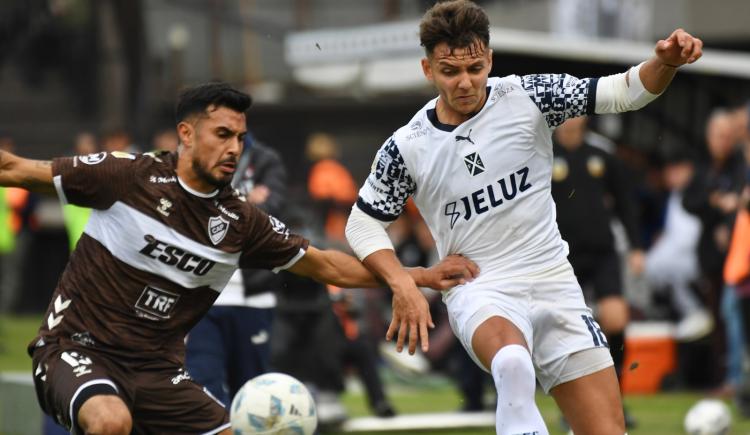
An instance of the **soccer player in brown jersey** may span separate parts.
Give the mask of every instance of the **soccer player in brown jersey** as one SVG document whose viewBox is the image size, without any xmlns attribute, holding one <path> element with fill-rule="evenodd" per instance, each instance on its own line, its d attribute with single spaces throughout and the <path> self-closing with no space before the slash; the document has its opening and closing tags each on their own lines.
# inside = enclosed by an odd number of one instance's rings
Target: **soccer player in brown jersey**
<svg viewBox="0 0 750 435">
<path fill-rule="evenodd" d="M 57 193 L 63 201 L 93 209 L 90 219 L 55 290 L 37 337 L 29 345 L 37 396 L 42 409 L 74 433 L 109 434 L 152 433 L 230 433 L 227 411 L 184 371 L 184 336 L 210 307 L 237 267 L 288 271 L 342 287 L 376 287 L 382 285 L 358 260 L 341 252 L 315 249 L 303 238 L 290 232 L 283 223 L 254 207 L 229 186 L 240 155 L 246 128 L 245 112 L 251 103 L 250 97 L 224 84 L 210 83 L 183 91 L 176 106 L 177 129 L 181 146 L 177 153 L 132 154 L 123 152 L 102 153 L 43 161 L 28 160 L 6 152 L 0 154 L 0 185 L 21 187 L 40 192 Z M 478 274 L 475 264 L 456 256 L 432 268 L 411 270 L 411 278 L 421 285 L 443 290 Z"/>
</svg>

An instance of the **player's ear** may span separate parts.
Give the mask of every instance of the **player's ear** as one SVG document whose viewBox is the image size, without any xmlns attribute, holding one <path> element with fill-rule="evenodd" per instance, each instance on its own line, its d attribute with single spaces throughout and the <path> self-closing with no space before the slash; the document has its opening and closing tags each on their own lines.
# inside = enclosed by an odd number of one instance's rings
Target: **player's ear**
<svg viewBox="0 0 750 435">
<path fill-rule="evenodd" d="M 435 80 L 434 79 L 430 62 L 429 58 L 426 57 L 421 59 L 421 64 L 423 72 L 428 81 L 432 82 Z"/>
<path fill-rule="evenodd" d="M 194 134 L 194 129 L 192 124 L 185 121 L 181 121 L 177 126 L 177 130 L 179 138 L 179 143 L 187 147 L 191 147 L 193 142 Z"/>
<path fill-rule="evenodd" d="M 488 54 L 488 65 L 490 71 L 492 68 L 493 57 L 493 53 L 492 49 L 489 49 L 487 50 Z"/>
</svg>

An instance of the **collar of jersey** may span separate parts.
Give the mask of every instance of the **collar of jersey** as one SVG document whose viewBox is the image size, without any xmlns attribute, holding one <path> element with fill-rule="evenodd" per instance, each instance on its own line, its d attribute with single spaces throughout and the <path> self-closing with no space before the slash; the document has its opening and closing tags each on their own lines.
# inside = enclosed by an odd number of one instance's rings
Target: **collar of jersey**
<svg viewBox="0 0 750 435">
<path fill-rule="evenodd" d="M 437 129 L 448 132 L 452 132 L 458 125 L 445 124 L 439 121 L 436 112 L 436 108 L 431 108 L 433 109 L 428 109 L 426 113 L 427 117 L 433 125 Z M 486 86 L 486 97 L 485 102 L 480 111 L 475 113 L 474 115 L 478 114 L 487 104 L 491 90 L 491 86 Z"/>
<path fill-rule="evenodd" d="M 177 179 L 182 188 L 193 195 L 203 198 L 210 198 L 216 196 L 216 195 L 219 191 L 219 189 L 214 190 L 213 192 L 207 193 L 203 193 L 195 190 L 191 188 L 178 176 Z"/>
</svg>

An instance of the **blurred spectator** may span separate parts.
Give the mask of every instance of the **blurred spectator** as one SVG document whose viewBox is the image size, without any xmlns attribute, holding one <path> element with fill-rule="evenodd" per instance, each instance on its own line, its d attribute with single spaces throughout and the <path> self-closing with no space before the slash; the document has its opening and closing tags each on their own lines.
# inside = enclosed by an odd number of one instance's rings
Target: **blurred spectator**
<svg viewBox="0 0 750 435">
<path fill-rule="evenodd" d="M 745 417 L 750 417 L 750 385 L 748 385 L 748 369 L 743 370 L 743 361 L 745 357 L 745 350 L 749 348 L 747 340 L 750 333 L 747 326 L 750 322 L 750 275 L 750 218 L 750 212 L 748 208 L 750 201 L 750 177 L 741 197 L 741 205 L 736 218 L 729 249 L 727 255 L 723 274 L 725 285 L 722 298 L 721 310 L 727 332 L 728 348 L 727 363 L 727 376 L 724 384 L 716 393 L 722 396 L 730 396 L 736 392 L 740 392 L 737 402 L 741 411 Z M 746 150 L 746 157 L 750 157 L 750 150 Z"/>
<path fill-rule="evenodd" d="M 554 131 L 554 160 L 552 176 L 552 195 L 556 205 L 558 227 L 563 238 L 569 245 L 569 259 L 589 304 L 594 310 L 598 321 L 606 335 L 618 377 L 622 371 L 625 328 L 629 319 L 629 306 L 623 295 L 623 282 L 619 257 L 615 249 L 615 242 L 611 225 L 612 219 L 616 216 L 625 228 L 630 247 L 629 261 L 630 269 L 637 275 L 642 272 L 644 260 L 633 192 L 621 163 L 612 155 L 590 144 L 585 140 L 588 118 L 582 117 L 567 120 Z M 631 426 L 633 422 L 626 413 L 626 425 Z"/>
<path fill-rule="evenodd" d="M 723 275 L 725 281 L 724 296 L 722 300 L 722 312 L 725 316 L 739 312 L 738 320 L 727 324 L 728 336 L 734 331 L 742 345 L 738 352 L 734 352 L 730 349 L 728 372 L 733 375 L 732 380 L 736 381 L 737 392 L 736 401 L 738 408 L 744 417 L 750 417 L 750 368 L 747 363 L 747 351 L 750 347 L 750 263 L 748 259 L 750 255 L 750 121 L 750 102 L 733 112 L 734 118 L 743 148 L 746 165 L 745 172 L 745 184 L 740 197 L 740 203 L 724 268 Z M 737 372 L 738 376 L 734 377 Z"/>
<path fill-rule="evenodd" d="M 381 417 L 393 417 L 396 413 L 387 397 L 384 390 L 383 384 L 377 369 L 377 354 L 370 341 L 366 339 L 365 332 L 359 327 L 358 318 L 361 313 L 353 301 L 355 295 L 351 289 L 343 289 L 328 285 L 328 291 L 333 303 L 333 310 L 339 321 L 345 339 L 343 348 L 342 359 L 347 368 L 353 368 L 364 385 L 368 403 L 374 415 Z"/>
<path fill-rule="evenodd" d="M 102 150 L 108 152 L 118 151 L 127 152 L 140 152 L 133 142 L 131 135 L 126 130 L 119 128 L 108 130 L 103 136 L 102 141 Z"/>
<path fill-rule="evenodd" d="M 11 261 L 9 256 L 15 249 L 16 242 L 15 238 L 16 232 L 14 226 L 14 212 L 10 202 L 8 188 L 0 187 L 0 270 L 4 277 L 7 267 L 6 263 Z M 5 278 L 0 278 L 0 312 L 9 312 L 11 303 L 14 296 L 11 291 L 5 288 L 7 284 Z M 0 150 L 7 151 L 12 151 L 13 143 L 8 137 L 0 137 Z"/>
<path fill-rule="evenodd" d="M 701 274 L 701 287 L 714 318 L 718 319 L 723 281 L 723 268 L 729 245 L 735 214 L 739 206 L 740 192 L 744 184 L 745 174 L 745 165 L 743 157 L 737 149 L 737 143 L 740 138 L 735 123 L 728 112 L 721 110 L 713 113 L 708 120 L 706 130 L 706 143 L 709 156 L 708 161 L 699 161 L 694 174 L 683 196 L 683 204 L 686 210 L 700 219 L 702 227 L 698 245 L 698 258 Z M 717 366 L 704 371 L 710 383 L 721 383 L 723 367 Z M 722 326 L 712 340 L 714 353 L 721 356 L 724 352 Z"/>
<path fill-rule="evenodd" d="M 12 245 L 7 245 L 10 249 L 7 254 L 3 255 L 0 276 L 0 312 L 14 312 L 22 291 L 23 284 L 22 279 L 33 231 L 35 231 L 37 226 L 34 211 L 38 200 L 37 196 L 22 188 L 9 187 L 2 190 L 5 205 L 9 214 L 10 223 L 9 227 L 13 236 Z M 10 136 L 2 136 L 0 140 L 0 150 L 4 151 L 13 152 L 15 147 L 15 141 Z"/>
<path fill-rule="evenodd" d="M 151 146 L 152 150 L 158 150 L 172 152 L 177 151 L 179 140 L 176 131 L 172 128 L 165 128 L 156 132 L 152 138 Z"/>
<path fill-rule="evenodd" d="M 189 333 L 186 348 L 186 366 L 191 376 L 199 383 L 205 386 L 215 397 L 228 406 L 236 393 L 247 381 L 270 370 L 272 324 L 276 299 L 275 293 L 282 285 L 280 276 L 268 270 L 237 270 L 212 307 Z M 256 140 L 248 133 L 245 137 L 245 145 L 232 183 L 247 199 L 270 215 L 279 216 L 283 211 L 285 204 L 287 174 L 279 153 L 275 150 Z"/>
<path fill-rule="evenodd" d="M 81 131 L 75 137 L 73 150 L 76 155 L 84 155 L 91 154 L 95 153 L 99 151 L 99 145 L 96 138 L 95 134 L 89 131 Z"/>
<path fill-rule="evenodd" d="M 701 231 L 700 221 L 684 209 L 682 202 L 684 191 L 693 176 L 694 166 L 688 155 L 684 153 L 677 153 L 667 157 L 663 171 L 664 184 L 668 192 L 664 226 L 661 233 L 649 250 L 646 257 L 645 277 L 651 288 L 655 291 L 665 290 L 680 320 L 676 327 L 675 338 L 680 341 L 690 341 L 699 339 L 710 333 L 714 325 L 713 318 L 695 293 L 694 288 L 699 277 L 699 269 L 697 255 L 697 246 Z"/>
<path fill-rule="evenodd" d="M 308 177 L 308 192 L 324 223 L 326 237 L 332 242 L 347 247 L 344 232 L 351 207 L 357 199 L 358 192 L 357 187 L 348 169 L 339 162 L 340 154 L 339 146 L 331 135 L 323 133 L 314 133 L 308 139 L 306 147 L 306 156 L 312 164 Z"/>
<path fill-rule="evenodd" d="M 277 294 L 278 301 L 273 324 L 274 338 L 271 343 L 271 366 L 272 370 L 290 374 L 307 385 L 315 397 L 320 425 L 326 427 L 340 423 L 348 418 L 346 411 L 337 396 L 344 390 L 342 351 L 345 345 L 342 330 L 332 308 L 332 303 L 325 285 L 309 279 L 285 272 L 280 272 L 284 283 Z M 295 233 L 303 235 L 316 246 L 323 246 L 324 236 L 317 232 L 317 228 L 309 218 L 309 210 L 290 209 L 285 216 L 285 222 Z"/>
</svg>

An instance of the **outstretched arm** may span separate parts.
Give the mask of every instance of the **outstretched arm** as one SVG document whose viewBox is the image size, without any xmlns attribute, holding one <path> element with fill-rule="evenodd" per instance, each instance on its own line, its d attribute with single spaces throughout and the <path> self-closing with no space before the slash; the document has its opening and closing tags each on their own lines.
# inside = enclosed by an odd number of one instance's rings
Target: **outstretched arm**
<svg viewBox="0 0 750 435">
<path fill-rule="evenodd" d="M 667 87 L 673 78 L 679 66 L 694 62 L 702 56 L 702 41 L 681 29 L 676 29 L 667 39 L 659 41 L 655 47 L 655 56 L 623 73 L 602 77 L 597 81 L 594 113 L 598 114 L 609 113 L 618 113 L 640 109 L 658 97 Z"/>
<path fill-rule="evenodd" d="M 682 29 L 676 29 L 668 38 L 658 41 L 655 47 L 655 57 L 645 62 L 640 69 L 640 79 L 646 89 L 653 94 L 660 94 L 666 89 L 680 66 L 693 63 L 701 57 L 703 44 L 701 40 L 694 37 Z"/>
<path fill-rule="evenodd" d="M 7 187 L 20 187 L 34 192 L 55 194 L 55 190 L 53 182 L 52 163 L 49 161 L 44 161 L 25 159 L 6 151 L 0 151 L 0 186 Z"/>
<path fill-rule="evenodd" d="M 402 351 L 408 327 L 409 331 L 409 352 L 414 353 L 419 334 L 423 352 L 429 349 L 427 328 L 434 326 L 430 317 L 426 300 L 417 287 L 421 286 L 443 291 L 471 280 L 480 272 L 476 264 L 461 256 L 453 255 L 447 257 L 437 265 L 429 268 L 403 268 L 392 250 L 380 250 L 369 255 L 364 261 L 367 267 L 353 257 L 338 251 L 330 250 L 319 250 L 310 246 L 303 257 L 287 270 L 296 274 L 309 277 L 318 281 L 333 284 L 340 287 L 380 287 L 385 285 L 367 268 L 372 268 L 392 289 L 394 296 L 394 316 L 387 334 L 389 341 L 398 328 L 397 350 Z"/>
<path fill-rule="evenodd" d="M 320 250 L 314 247 L 310 246 L 303 257 L 287 270 L 296 274 L 309 277 L 318 281 L 346 288 L 368 288 L 381 287 L 386 285 L 369 271 L 362 263 L 352 256 L 336 250 Z M 429 268 L 417 267 L 404 269 L 407 277 L 418 286 L 442 290 L 448 289 L 471 280 L 478 274 L 478 268 L 472 261 L 460 256 L 454 255 L 448 257 L 435 266 Z"/>
</svg>

